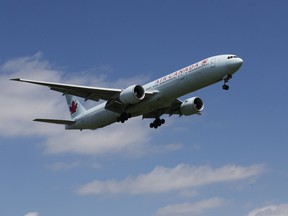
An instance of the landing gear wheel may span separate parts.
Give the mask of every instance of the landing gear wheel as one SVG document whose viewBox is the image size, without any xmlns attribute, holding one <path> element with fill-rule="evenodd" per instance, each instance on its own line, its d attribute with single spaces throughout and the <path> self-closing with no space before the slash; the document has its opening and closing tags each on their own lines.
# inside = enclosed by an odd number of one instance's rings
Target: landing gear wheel
<svg viewBox="0 0 288 216">
<path fill-rule="evenodd" d="M 229 90 L 229 86 L 226 84 L 225 83 L 222 87 L 223 90 Z"/>
<path fill-rule="evenodd" d="M 229 86 L 225 83 L 229 83 L 228 82 L 232 77 L 232 75 L 228 75 L 230 74 L 227 75 L 223 78 L 224 82 L 223 86 L 222 87 L 223 90 L 228 90 L 229 88 Z"/>
<path fill-rule="evenodd" d="M 150 124 L 150 128 L 155 128 L 156 129 L 161 126 L 161 125 L 165 123 L 165 120 L 163 119 L 157 118 L 151 123 Z"/>
<path fill-rule="evenodd" d="M 123 123 L 129 119 L 130 117 L 131 119 L 131 114 L 129 113 L 130 114 L 124 113 L 123 112 L 117 120 L 117 122 L 119 122 Z"/>
<path fill-rule="evenodd" d="M 157 119 L 155 123 L 155 125 L 160 126 L 161 126 L 161 120 L 159 119 Z"/>
</svg>

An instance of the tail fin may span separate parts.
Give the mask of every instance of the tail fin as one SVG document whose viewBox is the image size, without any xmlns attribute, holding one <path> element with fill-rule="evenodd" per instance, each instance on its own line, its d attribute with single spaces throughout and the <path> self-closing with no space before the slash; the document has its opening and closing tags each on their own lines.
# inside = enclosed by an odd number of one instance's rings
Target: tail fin
<svg viewBox="0 0 288 216">
<path fill-rule="evenodd" d="M 65 94 L 67 102 L 69 108 L 70 114 L 72 119 L 74 119 L 81 114 L 85 112 L 86 112 L 86 110 L 81 104 L 78 100 L 76 96 L 70 95 L 67 94 L 66 96 Z"/>
</svg>

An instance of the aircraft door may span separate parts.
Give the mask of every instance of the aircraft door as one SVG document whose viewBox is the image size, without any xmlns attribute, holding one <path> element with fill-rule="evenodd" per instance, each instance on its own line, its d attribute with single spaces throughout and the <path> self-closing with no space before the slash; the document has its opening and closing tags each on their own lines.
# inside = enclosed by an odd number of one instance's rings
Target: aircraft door
<svg viewBox="0 0 288 216">
<path fill-rule="evenodd" d="M 210 68 L 214 68 L 216 65 L 216 58 L 211 58 L 210 63 Z"/>
</svg>

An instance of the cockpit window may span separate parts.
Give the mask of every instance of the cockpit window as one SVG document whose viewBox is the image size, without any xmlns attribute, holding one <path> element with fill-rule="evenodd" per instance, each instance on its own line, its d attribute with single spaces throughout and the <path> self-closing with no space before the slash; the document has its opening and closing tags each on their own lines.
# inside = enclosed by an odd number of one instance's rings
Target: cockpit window
<svg viewBox="0 0 288 216">
<path fill-rule="evenodd" d="M 228 56 L 227 59 L 238 58 L 235 54 L 234 56 Z"/>
</svg>

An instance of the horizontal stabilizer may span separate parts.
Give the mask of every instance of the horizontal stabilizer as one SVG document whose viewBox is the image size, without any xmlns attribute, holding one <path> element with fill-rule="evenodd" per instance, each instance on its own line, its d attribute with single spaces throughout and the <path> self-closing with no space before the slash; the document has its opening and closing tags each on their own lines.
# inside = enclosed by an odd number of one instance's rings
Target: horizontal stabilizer
<svg viewBox="0 0 288 216">
<path fill-rule="evenodd" d="M 73 125 L 76 121 L 71 120 L 67 120 L 53 119 L 34 119 L 33 121 L 48 123 L 56 124 L 67 125 Z"/>
</svg>

